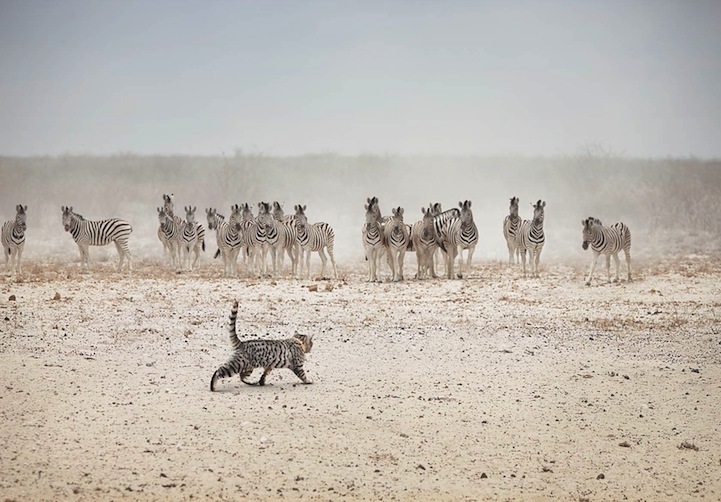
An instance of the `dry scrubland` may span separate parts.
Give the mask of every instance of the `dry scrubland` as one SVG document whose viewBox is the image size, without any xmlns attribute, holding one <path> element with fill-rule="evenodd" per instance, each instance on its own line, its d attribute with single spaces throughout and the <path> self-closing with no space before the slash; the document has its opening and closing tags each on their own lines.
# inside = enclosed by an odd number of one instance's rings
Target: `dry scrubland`
<svg viewBox="0 0 721 502">
<path fill-rule="evenodd" d="M 659 260 L 637 260 L 634 283 L 604 284 L 602 265 L 591 288 L 583 285 L 587 262 L 543 261 L 541 279 L 521 279 L 519 271 L 498 262 L 477 260 L 469 279 L 367 284 L 363 262 L 341 264 L 341 281 L 222 279 L 217 262 L 178 276 L 152 260 L 137 260 L 132 276 L 113 272 L 114 260 L 93 264 L 91 273 L 79 273 L 77 262 L 29 259 L 22 277 L 2 277 L 0 284 L 0 414 L 0 494 L 3 500 L 98 499 L 337 499 L 678 500 L 721 498 L 721 259 L 716 253 Z M 211 374 L 230 354 L 224 326 L 233 298 L 240 300 L 239 330 L 249 335 L 289 336 L 296 329 L 317 337 L 305 368 L 315 385 L 302 386 L 288 370 L 275 371 L 265 388 L 243 386 L 237 379 L 222 380 L 219 393 L 208 390 Z M 409 256 L 406 270 L 416 268 Z"/>
</svg>

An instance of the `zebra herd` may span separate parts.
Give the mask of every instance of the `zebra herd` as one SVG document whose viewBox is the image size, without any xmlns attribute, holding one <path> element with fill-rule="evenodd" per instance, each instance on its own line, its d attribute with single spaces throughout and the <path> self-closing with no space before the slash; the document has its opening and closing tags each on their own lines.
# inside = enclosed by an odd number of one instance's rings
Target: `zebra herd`
<svg viewBox="0 0 721 502">
<path fill-rule="evenodd" d="M 308 224 L 306 213 L 307 205 L 294 205 L 294 214 L 285 215 L 282 206 L 277 202 L 258 202 L 258 215 L 253 215 L 252 209 L 248 203 L 232 205 L 228 220 L 214 208 L 207 208 L 206 213 L 209 229 L 215 230 L 218 249 L 216 257 L 221 256 L 224 264 L 224 276 L 233 278 L 237 273 L 237 256 L 242 256 L 243 267 L 250 273 L 263 276 L 268 274 L 267 258 L 270 253 L 272 268 L 272 276 L 277 278 L 283 269 L 284 259 L 287 254 L 291 262 L 291 277 L 310 277 L 310 260 L 312 252 L 318 252 L 322 263 L 321 277 L 325 276 L 327 261 L 326 250 L 331 261 L 334 279 L 338 277 L 334 254 L 335 230 L 327 223 L 323 222 Z M 305 262 L 305 275 L 303 275 L 303 266 Z"/>
<path fill-rule="evenodd" d="M 391 281 L 404 280 L 403 263 L 406 250 L 415 251 L 418 265 L 416 278 L 431 277 L 436 279 L 435 264 L 436 257 L 440 252 L 445 264 L 445 274 L 449 279 L 453 277 L 454 264 L 457 256 L 459 263 L 458 277 L 463 277 L 463 250 L 467 250 L 467 270 L 470 270 L 472 256 L 478 241 L 478 230 L 473 220 L 470 200 L 459 202 L 459 208 L 442 211 L 441 203 L 431 203 L 428 208 L 421 208 L 423 219 L 411 225 L 404 224 L 404 211 L 402 207 L 393 208 L 391 216 L 383 217 L 380 211 L 378 197 L 368 198 L 365 207 L 365 222 L 362 228 L 362 238 L 369 269 L 368 282 L 379 282 L 379 269 L 384 254 L 391 270 Z"/>
<path fill-rule="evenodd" d="M 237 277 L 237 263 L 240 256 L 246 272 L 262 276 L 268 274 L 267 255 L 271 256 L 273 278 L 282 273 L 285 254 L 291 259 L 291 277 L 310 277 L 310 257 L 313 252 L 319 253 L 322 264 L 321 276 L 325 276 L 327 263 L 326 250 L 331 262 L 334 278 L 339 278 L 333 252 L 335 235 L 332 226 L 324 222 L 309 224 L 305 213 L 307 205 L 294 205 L 294 214 L 285 215 L 279 202 L 259 202 L 256 216 L 248 203 L 232 205 L 228 220 L 214 208 L 205 209 L 209 230 L 215 230 L 218 250 L 214 257 L 222 257 L 225 277 Z M 422 219 L 411 225 L 405 224 L 403 207 L 393 207 L 389 216 L 382 216 L 377 197 L 370 197 L 365 205 L 365 222 L 362 227 L 362 237 L 368 268 L 368 282 L 379 282 L 382 259 L 384 255 L 391 271 L 391 281 L 403 280 L 405 251 L 415 252 L 417 260 L 416 278 L 436 278 L 436 268 L 442 259 L 447 279 L 453 278 L 456 259 L 458 263 L 458 278 L 464 277 L 463 251 L 466 251 L 465 270 L 469 271 L 479 235 L 469 200 L 459 202 L 459 207 L 443 211 L 440 202 L 421 208 Z M 169 263 L 180 271 L 193 269 L 205 247 L 205 228 L 195 219 L 196 206 L 184 206 L 185 221 L 174 213 L 174 196 L 163 194 L 163 207 L 157 207 L 159 224 L 158 235 Z M 87 270 L 89 258 L 88 246 L 102 246 L 115 243 L 119 256 L 118 272 L 127 258 L 127 270 L 133 270 L 128 240 L 133 228 L 128 222 L 117 218 L 92 221 L 73 211 L 73 207 L 61 206 L 64 230 L 69 232 L 79 249 L 82 267 Z M 503 234 L 507 244 L 510 266 L 521 262 L 526 277 L 526 256 L 528 252 L 531 277 L 539 277 L 540 256 L 545 243 L 544 222 L 546 201 L 539 200 L 533 205 L 533 219 L 523 221 L 519 215 L 519 198 L 511 197 L 508 216 L 503 220 Z M 582 246 L 585 251 L 589 246 L 593 254 L 586 285 L 590 285 L 599 256 L 606 256 L 607 281 L 611 282 L 610 261 L 613 256 L 616 266 L 615 281 L 619 280 L 619 252 L 624 251 L 627 268 L 627 280 L 631 282 L 630 229 L 622 222 L 606 226 L 597 218 L 582 219 Z M 24 249 L 28 206 L 17 204 L 15 219 L 4 223 L 1 236 L 7 274 L 13 264 L 16 274 L 21 273 L 21 257 Z"/>
</svg>

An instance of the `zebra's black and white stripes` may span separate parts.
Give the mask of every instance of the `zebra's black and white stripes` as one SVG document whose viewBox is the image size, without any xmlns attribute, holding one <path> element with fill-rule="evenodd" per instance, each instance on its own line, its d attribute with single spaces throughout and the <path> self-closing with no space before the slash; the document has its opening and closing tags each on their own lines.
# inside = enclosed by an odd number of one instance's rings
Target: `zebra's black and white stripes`
<svg viewBox="0 0 721 502">
<path fill-rule="evenodd" d="M 362 238 L 367 262 L 368 260 L 369 272 L 368 282 L 374 282 L 378 281 L 378 270 L 381 258 L 385 251 L 384 242 L 384 236 L 381 224 L 379 221 L 379 213 L 376 212 L 372 199 L 368 199 L 368 204 L 365 205 L 365 223 L 362 228 Z"/>
<path fill-rule="evenodd" d="M 427 209 L 421 208 L 423 216 L 422 220 L 415 223 L 412 227 L 410 237 L 416 252 L 417 262 L 418 268 L 416 278 L 421 279 L 425 276 L 429 276 L 436 278 L 434 263 L 434 257 L 437 247 L 434 224 L 433 223 L 434 218 L 432 204 Z"/>
<path fill-rule="evenodd" d="M 65 230 L 71 234 L 80 251 L 82 266 L 87 270 L 89 259 L 89 246 L 103 246 L 114 242 L 118 251 L 119 257 L 118 271 L 122 270 L 124 259 L 127 258 L 128 270 L 132 270 L 131 255 L 128 245 L 128 239 L 132 229 L 131 225 L 125 221 L 117 218 L 95 221 L 86 220 L 80 215 L 73 212 L 73 208 L 62 206 L 62 222 Z"/>
<path fill-rule="evenodd" d="M 519 216 L 519 203 L 520 201 L 518 197 L 513 197 L 510 199 L 509 214 L 504 218 L 503 227 L 503 234 L 507 244 L 509 256 L 509 265 L 513 265 L 514 263 L 518 263 L 519 255 L 520 253 L 518 249 L 516 237 L 521 223 L 521 219 Z"/>
<path fill-rule="evenodd" d="M 310 277 L 310 258 L 311 252 L 318 252 L 322 263 L 321 277 L 325 277 L 325 271 L 327 259 L 324 252 L 326 248 L 331 261 L 335 280 L 338 276 L 334 255 L 334 244 L 335 234 L 333 229 L 328 223 L 322 222 L 312 224 L 308 224 L 305 212 L 306 206 L 294 205 L 295 213 L 295 222 L 297 233 L 297 239 L 301 249 L 300 256 L 300 274 L 302 274 L 303 257 L 305 253 L 306 265 L 306 277 Z"/>
<path fill-rule="evenodd" d="M 223 216 L 217 213 L 217 209 L 207 207 L 206 212 L 209 230 L 216 230 L 216 239 L 218 250 L 222 257 L 224 265 L 224 277 L 234 277 L 237 273 L 237 258 L 241 248 L 242 235 L 239 232 L 239 226 L 231 215 L 231 222 L 226 222 Z M 233 215 L 237 212 L 237 218 L 239 222 L 240 209 L 238 205 L 235 205 L 230 207 Z"/>
<path fill-rule="evenodd" d="M 271 257 L 273 266 L 273 275 L 277 278 L 278 270 L 282 270 L 285 252 L 288 254 L 291 260 L 291 272 L 292 276 L 296 276 L 297 270 L 297 256 L 299 246 L 297 242 L 297 230 L 289 218 L 286 222 L 277 221 L 270 211 L 270 204 L 265 202 L 260 203 L 261 208 L 258 218 L 258 223 L 264 226 L 266 237 L 266 244 L 271 253 Z M 276 202 L 277 208 L 282 209 Z"/>
<path fill-rule="evenodd" d="M 386 250 L 391 271 L 391 281 L 403 281 L 403 269 L 405 253 L 409 245 L 410 239 L 409 230 L 403 219 L 404 210 L 402 207 L 392 208 L 392 219 L 384 226 L 384 230 Z"/>
<path fill-rule="evenodd" d="M 516 244 L 522 260 L 523 266 L 523 274 L 526 278 L 526 251 L 528 251 L 532 277 L 539 277 L 539 265 L 541 252 L 545 243 L 545 236 L 543 227 L 545 216 L 545 209 L 546 202 L 539 199 L 536 204 L 531 204 L 534 209 L 534 215 L 532 220 L 523 220 L 517 234 Z"/>
<path fill-rule="evenodd" d="M 1 238 L 5 259 L 5 267 L 6 273 L 10 271 L 8 264 L 14 262 L 15 274 L 21 273 L 21 258 L 24 247 L 25 241 L 27 207 L 20 204 L 16 206 L 16 215 L 14 220 L 5 222 L 2 228 Z"/>
<path fill-rule="evenodd" d="M 630 254 L 631 240 L 631 233 L 629 228 L 622 222 L 615 223 L 607 227 L 602 225 L 601 221 L 591 217 L 582 221 L 582 247 L 585 251 L 590 246 L 593 253 L 589 274 L 585 285 L 590 285 L 599 255 L 606 255 L 606 269 L 609 283 L 611 281 L 610 260 L 613 255 L 616 266 L 615 282 L 619 280 L 620 260 L 618 254 L 623 249 L 627 266 L 627 280 L 631 282 L 631 258 Z"/>
<path fill-rule="evenodd" d="M 453 276 L 453 269 L 456 256 L 459 258 L 459 270 L 458 277 L 463 278 L 463 260 L 462 251 L 467 249 L 467 270 L 470 272 L 471 263 L 473 254 L 478 241 L 478 231 L 473 218 L 470 199 L 463 202 L 459 202 L 460 212 L 458 217 L 449 219 L 441 225 L 438 231 L 441 243 L 441 247 L 446 249 L 446 275 L 450 280 Z M 436 222 L 436 227 L 438 230 L 438 225 Z"/>
</svg>

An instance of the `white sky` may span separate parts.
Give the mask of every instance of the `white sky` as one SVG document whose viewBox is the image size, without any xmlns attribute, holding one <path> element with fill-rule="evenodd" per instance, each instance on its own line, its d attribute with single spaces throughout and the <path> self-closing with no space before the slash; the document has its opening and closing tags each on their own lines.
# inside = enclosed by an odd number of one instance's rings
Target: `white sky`
<svg viewBox="0 0 721 502">
<path fill-rule="evenodd" d="M 524 155 L 575 153 L 587 144 L 601 144 L 630 156 L 678 156 L 721 157 L 721 2 L 715 1 L 360 1 L 217 1 L 213 2 L 97 0 L 72 1 L 0 0 L 0 155 L 133 152 L 145 154 L 218 154 L 239 148 L 274 155 L 332 152 L 353 155 L 358 153 Z"/>
</svg>

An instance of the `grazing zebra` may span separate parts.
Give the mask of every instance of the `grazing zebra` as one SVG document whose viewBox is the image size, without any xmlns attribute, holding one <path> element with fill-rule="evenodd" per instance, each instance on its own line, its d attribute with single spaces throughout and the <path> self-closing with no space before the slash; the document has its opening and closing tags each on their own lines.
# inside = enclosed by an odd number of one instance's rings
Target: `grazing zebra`
<svg viewBox="0 0 721 502">
<path fill-rule="evenodd" d="M 205 251 L 204 232 L 204 228 L 202 239 L 199 230 L 202 229 L 202 225 L 195 221 L 195 214 L 197 207 L 186 206 L 184 209 L 186 214 L 186 218 L 182 225 L 182 233 L 181 240 L 184 259 L 183 263 L 188 271 L 191 271 L 198 261 L 201 248 Z M 192 250 L 195 256 L 192 266 L 190 260 L 190 254 Z"/>
<path fill-rule="evenodd" d="M 224 265 L 224 277 L 234 277 L 237 273 L 237 258 L 241 248 L 241 236 L 235 223 L 231 224 L 225 221 L 223 215 L 217 213 L 216 209 L 212 208 L 207 208 L 206 213 L 209 230 L 216 230 L 216 240 L 218 248 L 218 252 L 222 257 Z M 238 205 L 233 205 L 230 210 L 240 212 Z"/>
<path fill-rule="evenodd" d="M 529 251 L 529 258 L 532 277 L 539 277 L 539 265 L 541 252 L 545 243 L 545 236 L 543 226 L 545 214 L 544 210 L 546 203 L 539 199 L 535 205 L 531 204 L 534 208 L 534 215 L 532 220 L 523 220 L 516 236 L 517 247 L 521 256 L 523 265 L 523 274 L 526 278 L 526 251 Z"/>
<path fill-rule="evenodd" d="M 262 210 L 259 211 L 258 222 L 260 225 L 264 226 L 266 235 L 266 244 L 270 250 L 273 267 L 273 276 L 277 278 L 278 269 L 282 270 L 284 258 L 286 251 L 291 260 L 292 268 L 292 276 L 296 276 L 297 270 L 297 257 L 298 251 L 297 236 L 297 232 L 294 225 L 289 222 L 286 223 L 276 220 L 270 211 L 270 204 L 262 202 Z M 279 258 L 280 264 L 277 264 Z"/>
<path fill-rule="evenodd" d="M 403 269 L 405 253 L 409 245 L 410 240 L 408 227 L 403 220 L 404 209 L 402 207 L 392 208 L 392 219 L 384 227 L 384 237 L 388 259 L 391 270 L 391 281 L 403 281 Z"/>
<path fill-rule="evenodd" d="M 519 263 L 519 256 L 520 252 L 517 247 L 516 236 L 521 223 L 521 220 L 518 213 L 519 209 L 519 198 L 513 196 L 510 200 L 509 215 L 504 218 L 503 227 L 503 234 L 507 243 L 509 258 L 509 266 L 514 264 L 514 257 L 515 259 L 515 263 Z"/>
<path fill-rule="evenodd" d="M 606 269 L 609 283 L 611 282 L 610 265 L 611 256 L 613 256 L 616 266 L 615 282 L 619 281 L 619 276 L 620 260 L 618 255 L 621 250 L 624 251 L 627 268 L 627 280 L 631 282 L 631 258 L 630 254 L 631 240 L 631 233 L 629 228 L 624 223 L 619 222 L 606 227 L 602 225 L 601 221 L 590 216 L 587 220 L 582 220 L 583 229 L 582 234 L 583 241 L 581 247 L 585 250 L 590 246 L 593 252 L 593 256 L 589 274 L 585 284 L 590 286 L 594 270 L 599 256 L 602 254 L 606 256 Z"/>
<path fill-rule="evenodd" d="M 310 278 L 310 260 L 311 252 L 318 252 L 322 262 L 321 277 L 325 277 L 325 271 L 327 259 L 324 252 L 324 248 L 327 248 L 333 269 L 335 279 L 339 278 L 338 277 L 336 265 L 334 258 L 334 230 L 328 223 L 322 222 L 312 224 L 308 224 L 305 212 L 306 206 L 294 205 L 295 213 L 295 222 L 297 233 L 297 238 L 301 249 L 300 254 L 300 274 L 302 275 L 303 258 L 304 252 L 306 257 L 306 277 Z"/>
<path fill-rule="evenodd" d="M 378 216 L 371 202 L 371 199 L 368 199 L 369 204 L 364 205 L 365 211 L 366 221 L 362 228 L 362 236 L 366 259 L 369 266 L 369 282 L 378 282 L 378 270 L 382 255 L 385 251 L 384 239 L 384 235 L 382 227 L 378 220 Z"/>
<path fill-rule="evenodd" d="M 449 279 L 453 278 L 453 269 L 456 256 L 459 258 L 459 270 L 458 277 L 463 278 L 463 260 L 462 251 L 467 248 L 467 269 L 470 275 L 470 270 L 473 254 L 478 241 L 478 231 L 473 219 L 470 199 L 459 203 L 460 210 L 458 218 L 453 218 L 448 220 L 441 226 L 440 233 L 441 241 L 440 246 L 446 253 L 446 272 Z"/>
<path fill-rule="evenodd" d="M 417 222 L 412 226 L 410 237 L 415 249 L 418 267 L 416 278 L 422 279 L 424 275 L 436 278 L 434 263 L 434 256 L 437 249 L 437 245 L 435 235 L 435 230 L 433 222 L 433 210 L 431 204 L 428 209 L 421 208 L 423 219 Z"/>
<path fill-rule="evenodd" d="M 131 255 L 128 245 L 128 239 L 132 229 L 131 225 L 125 221 L 115 218 L 97 221 L 86 220 L 80 215 L 73 212 L 73 208 L 62 206 L 62 222 L 65 230 L 70 232 L 80 251 L 81 265 L 87 270 L 89 259 L 89 246 L 103 246 L 114 242 L 118 251 L 119 257 L 118 271 L 122 270 L 123 261 L 127 256 L 128 264 L 128 271 L 132 270 Z"/>
<path fill-rule="evenodd" d="M 5 267 L 6 273 L 10 273 L 9 266 L 9 261 L 14 261 L 15 274 L 21 273 L 21 256 L 23 251 L 25 240 L 27 206 L 20 205 L 16 205 L 16 216 L 14 220 L 5 222 L 2 228 L 1 238 L 5 259 Z"/>
</svg>

